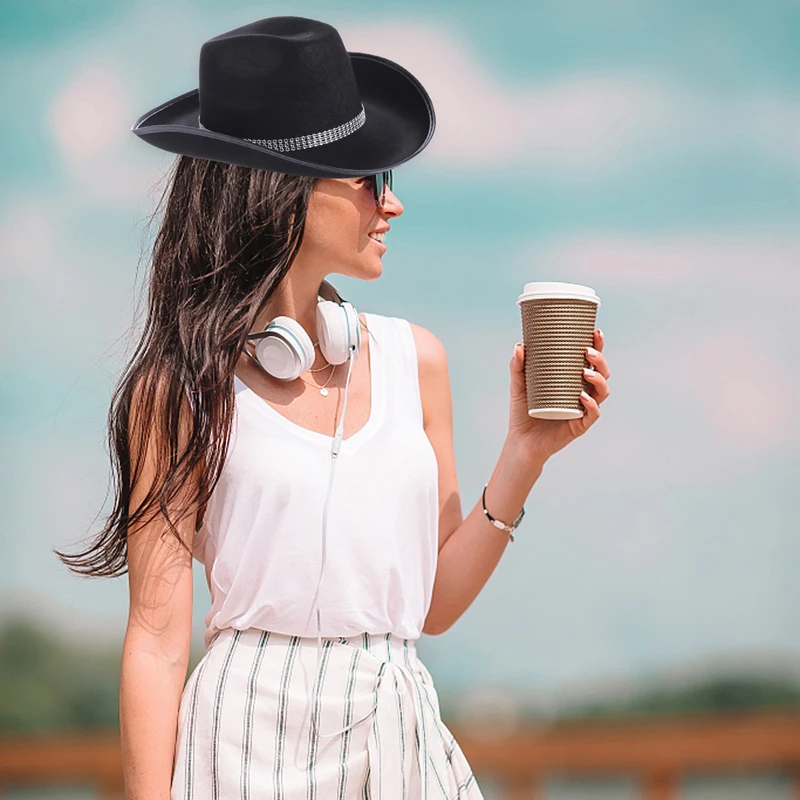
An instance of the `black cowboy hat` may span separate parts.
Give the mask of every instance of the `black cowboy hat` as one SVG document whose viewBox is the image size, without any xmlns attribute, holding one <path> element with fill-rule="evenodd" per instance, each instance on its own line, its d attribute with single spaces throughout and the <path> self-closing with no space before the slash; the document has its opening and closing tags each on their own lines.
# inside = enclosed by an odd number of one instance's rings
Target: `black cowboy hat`
<svg viewBox="0 0 800 800">
<path fill-rule="evenodd" d="M 201 46 L 199 62 L 199 89 L 180 95 L 142 115 L 130 129 L 144 141 L 169 152 L 291 174 L 336 178 L 373 174 L 397 167 L 422 151 L 433 135 L 436 120 L 431 99 L 419 81 L 399 64 L 377 55 L 347 51 L 337 30 L 327 23 L 297 16 L 276 16 L 257 21 L 214 37 Z"/>
</svg>

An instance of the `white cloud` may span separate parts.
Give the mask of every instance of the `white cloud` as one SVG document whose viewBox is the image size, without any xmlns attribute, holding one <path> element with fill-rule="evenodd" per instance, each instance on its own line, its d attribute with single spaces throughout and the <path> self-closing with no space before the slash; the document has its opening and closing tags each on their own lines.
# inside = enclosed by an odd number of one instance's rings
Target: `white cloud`
<svg viewBox="0 0 800 800">
<path fill-rule="evenodd" d="M 606 170 L 615 161 L 626 156 L 629 147 L 653 129 L 663 129 L 672 116 L 672 102 L 663 89 L 656 91 L 650 83 L 627 76 L 595 74 L 578 75 L 534 84 L 512 83 L 488 69 L 482 54 L 444 29 L 394 20 L 391 25 L 352 26 L 342 33 L 349 50 L 378 52 L 406 67 L 421 80 L 432 97 L 437 117 L 437 129 L 429 148 L 431 156 L 448 165 L 478 169 L 513 163 L 517 160 L 565 172 Z"/>
<path fill-rule="evenodd" d="M 29 202 L 20 202 L 11 207 L 6 218 L 0 218 L 0 274 L 5 279 L 15 278 L 34 281 L 43 286 L 61 273 L 61 248 L 63 244 L 61 227 L 56 224 L 49 213 L 41 209 L 38 204 Z"/>
<path fill-rule="evenodd" d="M 795 168 L 800 166 L 800 96 L 750 93 L 709 96 L 633 69 L 611 72 L 587 71 L 541 79 L 504 75 L 490 67 L 482 52 L 448 28 L 384 17 L 371 24 L 354 23 L 341 30 L 348 50 L 380 53 L 404 66 L 420 79 L 431 95 L 437 115 L 437 130 L 428 148 L 430 158 L 452 168 L 475 170 L 524 165 L 565 179 L 584 180 L 675 153 L 727 152 L 739 158 L 744 150 L 771 156 Z"/>
<path fill-rule="evenodd" d="M 69 79 L 57 93 L 51 107 L 50 120 L 51 131 L 75 187 L 86 193 L 86 199 L 127 203 L 139 200 L 152 189 L 162 174 L 162 170 L 155 170 L 152 159 L 146 159 L 144 155 L 133 157 L 128 148 L 131 136 L 130 127 L 137 115 L 133 92 L 124 76 L 123 71 L 108 55 L 89 58 Z"/>
<path fill-rule="evenodd" d="M 522 280 L 530 280 L 531 264 L 535 262 L 537 271 L 571 275 L 566 279 L 578 282 L 615 283 L 644 288 L 688 286 L 693 282 L 720 281 L 720 287 L 738 286 L 743 289 L 752 289 L 768 280 L 779 293 L 800 289 L 800 237 L 768 233 L 748 232 L 738 233 L 658 236 L 581 235 L 524 248 L 519 258 Z"/>
<path fill-rule="evenodd" d="M 733 319 L 726 324 L 711 320 L 673 334 L 660 350 L 658 359 L 643 354 L 636 368 L 639 380 L 646 386 L 658 387 L 662 393 L 661 406 L 666 413 L 671 405 L 695 409 L 699 427 L 681 434 L 680 430 L 675 431 L 679 439 L 688 438 L 687 433 L 702 436 L 723 458 L 724 465 L 729 457 L 744 466 L 745 458 L 789 451 L 800 443 L 798 427 L 792 420 L 793 411 L 800 403 L 800 383 L 788 368 L 790 362 L 782 363 L 781 354 L 771 347 L 767 338 L 758 336 L 758 326 L 741 326 Z"/>
<path fill-rule="evenodd" d="M 111 151 L 119 150 L 127 133 L 128 121 L 132 113 L 129 93 L 117 70 L 110 64 L 90 64 L 73 76 L 58 94 L 52 109 L 53 132 L 61 148 L 61 152 L 69 162 L 79 167 Z"/>
<path fill-rule="evenodd" d="M 84 369 L 89 361 L 107 357 L 110 347 L 116 348 L 119 336 L 126 328 L 132 312 L 130 291 L 119 285 L 133 282 L 137 253 L 124 242 L 118 247 L 101 237 L 90 243 L 75 238 L 73 227 L 93 213 L 91 205 L 86 211 L 76 213 L 73 206 L 92 202 L 76 192 L 55 189 L 49 193 L 37 192 L 21 198 L 0 217 L 0 278 L 7 287 L 0 309 L 3 313 L 0 357 L 9 369 L 19 369 L 25 376 L 45 369 L 57 341 L 59 349 L 58 370 Z"/>
</svg>

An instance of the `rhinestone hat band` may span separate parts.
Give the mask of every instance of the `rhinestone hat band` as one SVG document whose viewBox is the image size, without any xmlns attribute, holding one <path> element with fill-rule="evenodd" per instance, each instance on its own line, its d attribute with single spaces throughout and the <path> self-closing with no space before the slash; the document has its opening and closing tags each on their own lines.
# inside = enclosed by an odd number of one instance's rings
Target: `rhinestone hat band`
<svg viewBox="0 0 800 800">
<path fill-rule="evenodd" d="M 350 121 L 338 126 L 321 132 L 289 138 L 275 139 L 259 139 L 245 138 L 243 140 L 282 152 L 306 149 L 333 142 L 343 138 L 358 130 L 365 123 L 366 117 L 365 110 L 362 103 L 361 112 Z M 210 130 L 201 123 L 198 118 L 198 126 L 204 130 Z"/>
</svg>

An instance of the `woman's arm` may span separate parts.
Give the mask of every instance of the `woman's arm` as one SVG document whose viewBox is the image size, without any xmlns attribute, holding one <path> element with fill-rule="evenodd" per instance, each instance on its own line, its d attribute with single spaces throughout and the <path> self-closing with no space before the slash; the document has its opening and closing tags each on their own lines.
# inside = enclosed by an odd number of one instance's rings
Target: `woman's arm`
<svg viewBox="0 0 800 800">
<path fill-rule="evenodd" d="M 169 800 L 177 730 L 178 712 L 189 660 L 192 620 L 193 581 L 191 556 L 175 539 L 162 516 L 158 515 L 128 536 L 128 568 L 130 599 L 129 615 L 122 653 L 120 692 L 120 729 L 126 800 Z M 158 447 L 155 431 L 147 430 L 149 438 L 141 476 L 132 493 L 131 509 L 135 509 L 155 475 L 155 460 Z M 176 525 L 182 538 L 191 548 L 197 512 L 189 514 Z M 143 425 L 135 429 L 132 422 L 131 429 L 137 435 L 146 429 Z"/>
<path fill-rule="evenodd" d="M 417 347 L 425 430 L 436 454 L 439 472 L 439 549 L 437 569 L 430 609 L 425 623 L 424 632 L 431 635 L 443 633 L 466 611 L 492 574 L 509 542 L 508 534 L 492 525 L 483 512 L 480 497 L 465 520 L 462 515 L 453 444 L 452 401 L 446 351 L 440 340 L 427 329 L 411 323 Z M 517 516 L 541 471 L 541 467 L 520 464 L 506 441 L 486 491 L 486 505 L 494 517 L 510 524 Z"/>
<path fill-rule="evenodd" d="M 425 430 L 436 453 L 439 471 L 440 518 L 438 563 L 431 604 L 423 631 L 434 635 L 442 633 L 452 626 L 470 605 L 488 580 L 510 540 L 507 533 L 493 526 L 484 513 L 482 501 L 478 499 L 466 519 L 462 518 L 453 447 L 452 403 L 446 354 L 443 344 L 429 331 L 411 323 L 417 348 Z M 599 329 L 594 335 L 595 348 L 587 348 L 587 357 L 594 368 L 586 376 L 591 386 L 591 394 L 585 392 L 581 399 L 587 411 L 582 418 L 571 420 L 539 420 L 528 416 L 524 370 L 524 348 L 518 347 L 509 365 L 511 371 L 509 430 L 497 463 L 489 478 L 485 504 L 492 516 L 508 524 L 515 520 L 546 462 L 552 455 L 583 434 L 600 418 L 599 405 L 610 396 L 608 363 L 602 351 L 605 342 Z"/>
</svg>

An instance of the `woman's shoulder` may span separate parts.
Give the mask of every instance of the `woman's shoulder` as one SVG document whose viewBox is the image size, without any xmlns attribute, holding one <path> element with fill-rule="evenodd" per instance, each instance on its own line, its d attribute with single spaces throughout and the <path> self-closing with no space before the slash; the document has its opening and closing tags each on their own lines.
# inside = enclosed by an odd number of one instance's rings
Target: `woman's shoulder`
<svg viewBox="0 0 800 800">
<path fill-rule="evenodd" d="M 445 347 L 441 340 L 428 328 L 404 317 L 371 313 L 372 318 L 377 317 L 379 326 L 382 322 L 399 323 L 411 331 L 416 357 L 418 375 L 424 418 L 428 419 L 441 402 L 448 403 L 450 396 L 449 371 Z"/>
<path fill-rule="evenodd" d="M 438 337 L 428 328 L 418 323 L 404 317 L 379 314 L 372 314 L 372 316 L 379 317 L 381 322 L 385 320 L 394 323 L 398 323 L 409 328 L 412 334 L 417 353 L 417 356 L 421 369 L 438 370 L 446 363 L 446 353 L 444 345 Z"/>
<path fill-rule="evenodd" d="M 441 340 L 427 327 L 409 320 L 405 320 L 410 328 L 416 351 L 417 371 L 424 426 L 428 429 L 428 421 L 438 415 L 444 419 L 448 419 L 451 397 L 449 371 L 446 350 Z"/>
</svg>

